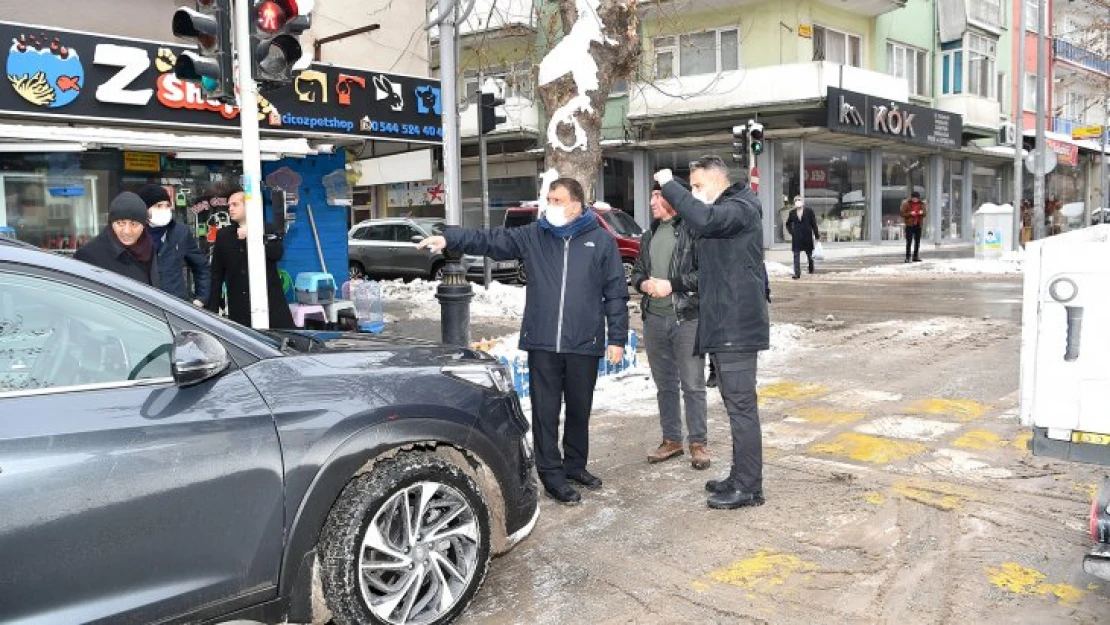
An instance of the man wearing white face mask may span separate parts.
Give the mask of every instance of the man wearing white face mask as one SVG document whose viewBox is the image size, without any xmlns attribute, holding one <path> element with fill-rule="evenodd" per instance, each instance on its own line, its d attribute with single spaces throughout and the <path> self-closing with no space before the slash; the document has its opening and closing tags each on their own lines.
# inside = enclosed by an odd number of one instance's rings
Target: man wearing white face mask
<svg viewBox="0 0 1110 625">
<path fill-rule="evenodd" d="M 149 184 L 140 188 L 137 193 L 147 206 L 149 228 L 157 257 L 161 290 L 185 300 L 190 300 L 189 296 L 185 270 L 189 269 L 194 285 L 192 302 L 197 306 L 203 306 L 207 300 L 210 284 L 207 258 L 187 227 L 179 225 L 175 220 L 169 194 L 163 185 Z"/>
<path fill-rule="evenodd" d="M 745 184 L 730 185 L 727 165 L 718 157 L 707 156 L 691 164 L 691 193 L 674 181 L 671 170 L 660 170 L 654 178 L 661 185 L 663 196 L 674 208 L 689 229 L 698 235 L 698 260 L 699 324 L 696 342 L 698 354 L 711 354 L 716 361 L 717 384 L 730 421 L 732 437 L 732 467 L 728 478 L 706 482 L 709 508 L 730 509 L 763 504 L 762 471 L 762 446 L 756 389 L 758 352 L 769 349 L 769 320 L 764 272 L 761 208 L 756 194 Z"/>
<path fill-rule="evenodd" d="M 801 274 L 800 257 L 802 252 L 806 252 L 808 263 L 808 270 L 809 274 L 814 274 L 814 264 L 813 255 L 815 247 L 815 242 L 820 240 L 820 234 L 815 213 L 804 205 L 804 199 L 800 196 L 796 196 L 794 204 L 795 208 L 790 214 L 785 225 L 787 230 L 791 235 L 792 247 L 794 262 L 794 270 L 793 279 L 798 280 Z"/>
<path fill-rule="evenodd" d="M 627 285 L 616 241 L 599 224 L 596 214 L 584 206 L 583 188 L 576 180 L 562 177 L 551 183 L 545 214 L 538 222 L 517 228 L 483 230 L 449 227 L 443 236 L 431 236 L 417 246 L 437 252 L 445 248 L 458 252 L 491 257 L 496 260 L 519 259 L 525 263 L 528 276 L 525 308 L 518 347 L 528 353 L 533 438 L 537 470 L 547 496 L 569 506 L 582 501 L 579 492 L 567 482 L 575 482 L 591 490 L 602 487 L 602 480 L 587 471 L 589 420 L 600 357 L 605 356 L 612 365 L 621 362 L 628 332 Z M 566 405 L 561 451 L 559 443 L 560 405 Z"/>
</svg>

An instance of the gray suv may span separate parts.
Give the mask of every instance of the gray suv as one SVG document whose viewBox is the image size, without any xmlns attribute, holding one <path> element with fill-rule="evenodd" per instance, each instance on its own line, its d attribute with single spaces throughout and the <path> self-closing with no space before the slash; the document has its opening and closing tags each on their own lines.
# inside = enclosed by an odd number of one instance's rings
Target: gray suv
<svg viewBox="0 0 1110 625">
<path fill-rule="evenodd" d="M 506 368 L 482 352 L 423 341 L 358 334 L 257 331 L 237 325 L 131 279 L 0 237 L 0 584 L 0 623 L 198 623 L 244 620 L 275 623 L 438 625 L 455 619 L 477 593 L 492 558 L 529 534 L 539 513 L 526 421 Z"/>
<path fill-rule="evenodd" d="M 348 239 L 349 275 L 351 279 L 364 277 L 383 278 L 419 278 L 438 281 L 442 279 L 445 257 L 440 253 L 433 254 L 426 250 L 418 250 L 415 243 L 431 235 L 442 233 L 445 223 L 443 219 L 429 218 L 389 218 L 362 221 L 350 229 Z M 517 260 L 491 261 L 493 279 L 512 280 L 517 277 Z M 481 279 L 484 275 L 483 257 L 468 255 L 463 257 L 463 264 L 469 279 Z"/>
</svg>

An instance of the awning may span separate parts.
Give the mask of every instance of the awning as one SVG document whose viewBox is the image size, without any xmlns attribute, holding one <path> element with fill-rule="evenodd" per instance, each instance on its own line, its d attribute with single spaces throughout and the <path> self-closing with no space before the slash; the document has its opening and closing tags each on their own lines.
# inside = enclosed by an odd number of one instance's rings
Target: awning
<svg viewBox="0 0 1110 625">
<path fill-rule="evenodd" d="M 1077 146 L 1078 148 L 1087 150 L 1098 153 L 1102 152 L 1101 142 L 1093 140 L 1076 140 L 1067 134 L 1045 131 L 1045 138 L 1062 143 Z M 1036 135 L 1035 130 L 1024 130 L 1023 135 L 1030 138 L 1035 138 Z M 1110 148 L 1106 151 L 1110 154 Z"/>
<path fill-rule="evenodd" d="M 198 160 L 240 160 L 242 156 L 242 143 L 239 137 L 215 135 L 190 135 L 101 127 L 72 127 L 68 126 L 0 124 L 0 152 L 78 152 L 105 147 L 112 147 L 125 150 L 148 151 L 172 153 L 176 158 Z M 259 143 L 262 160 L 275 160 L 285 157 L 301 158 L 319 153 L 303 138 L 263 139 Z"/>
</svg>

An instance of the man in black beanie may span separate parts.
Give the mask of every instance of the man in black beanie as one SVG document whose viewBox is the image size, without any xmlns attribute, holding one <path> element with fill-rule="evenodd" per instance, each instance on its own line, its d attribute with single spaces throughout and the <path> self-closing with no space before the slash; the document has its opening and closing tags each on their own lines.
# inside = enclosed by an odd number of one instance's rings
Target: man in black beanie
<svg viewBox="0 0 1110 625">
<path fill-rule="evenodd" d="M 192 276 L 193 291 L 192 302 L 197 306 L 203 307 L 207 301 L 210 284 L 209 268 L 206 255 L 201 251 L 195 237 L 191 235 L 188 227 L 180 225 L 175 221 L 169 194 L 163 185 L 149 184 L 140 188 L 136 193 L 145 203 L 149 228 L 158 262 L 161 286 L 162 290 L 181 299 L 190 300 L 186 269 L 186 265 Z"/>
<path fill-rule="evenodd" d="M 147 219 L 146 205 L 138 195 L 128 192 L 123 192 L 113 199 L 109 207 L 108 224 L 95 238 L 75 253 L 76 259 L 156 287 L 160 287 L 159 273 L 152 239 L 146 227 Z"/>
</svg>

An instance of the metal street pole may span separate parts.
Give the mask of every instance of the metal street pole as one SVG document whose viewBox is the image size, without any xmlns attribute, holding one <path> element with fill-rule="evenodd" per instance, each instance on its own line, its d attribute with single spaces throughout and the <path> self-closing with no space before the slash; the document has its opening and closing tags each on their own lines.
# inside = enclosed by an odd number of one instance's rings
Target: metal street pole
<svg viewBox="0 0 1110 625">
<path fill-rule="evenodd" d="M 479 121 L 479 158 L 483 221 L 483 228 L 487 230 L 490 228 L 490 214 L 488 180 L 488 156 L 486 135 L 481 129 L 481 119 L 484 113 L 481 104 L 481 95 L 484 91 L 484 75 L 479 69 L 478 84 L 478 101 L 477 106 Z M 489 257 L 485 255 L 483 259 L 484 271 L 484 286 L 488 291 L 492 278 L 492 269 Z"/>
<path fill-rule="evenodd" d="M 1018 249 L 1022 227 L 1023 173 L 1023 156 L 1025 77 L 1025 64 L 1026 44 L 1024 12 L 1025 0 L 1022 0 L 1022 8 L 1015 13 L 1015 31 L 1018 37 L 1018 69 L 1016 80 L 1016 96 L 1013 106 L 1013 112 L 1015 131 L 1014 154 L 1013 229 L 1013 250 Z"/>
<path fill-rule="evenodd" d="M 457 2 L 453 0 L 439 0 L 440 55 L 441 59 L 440 70 L 443 110 L 443 151 L 444 185 L 446 190 L 445 213 L 446 222 L 450 225 L 462 225 L 461 164 L 457 87 L 458 82 L 457 61 L 457 32 L 455 19 L 457 15 Z"/>
<path fill-rule="evenodd" d="M 242 143 L 243 189 L 246 205 L 247 253 L 250 303 L 251 307 L 251 326 L 257 329 L 266 329 L 269 325 L 269 317 L 263 237 L 264 231 L 264 217 L 261 187 L 260 139 L 258 118 L 257 87 L 252 77 L 252 60 L 250 34 L 250 8 L 247 0 L 235 0 L 235 16 L 236 48 L 238 52 L 239 103 Z"/>
<path fill-rule="evenodd" d="M 1103 191 L 1101 200 L 1103 200 L 1100 215 L 1100 223 L 1107 223 L 1107 212 L 1110 212 L 1110 172 L 1108 172 L 1108 168 L 1107 147 L 1108 149 L 1107 135 L 1110 134 L 1110 98 L 1106 99 L 1106 116 L 1105 123 L 1102 129 L 1102 146 L 1101 165 L 1100 169 L 1101 175 L 1101 187 Z"/>
<path fill-rule="evenodd" d="M 1035 126 L 1036 142 L 1034 161 L 1034 210 L 1033 239 L 1038 240 L 1044 238 L 1045 234 L 1045 152 L 1046 146 L 1045 135 L 1046 91 L 1050 84 L 1046 71 L 1046 19 L 1045 0 L 1038 0 L 1037 75 L 1036 114 Z"/>
</svg>

